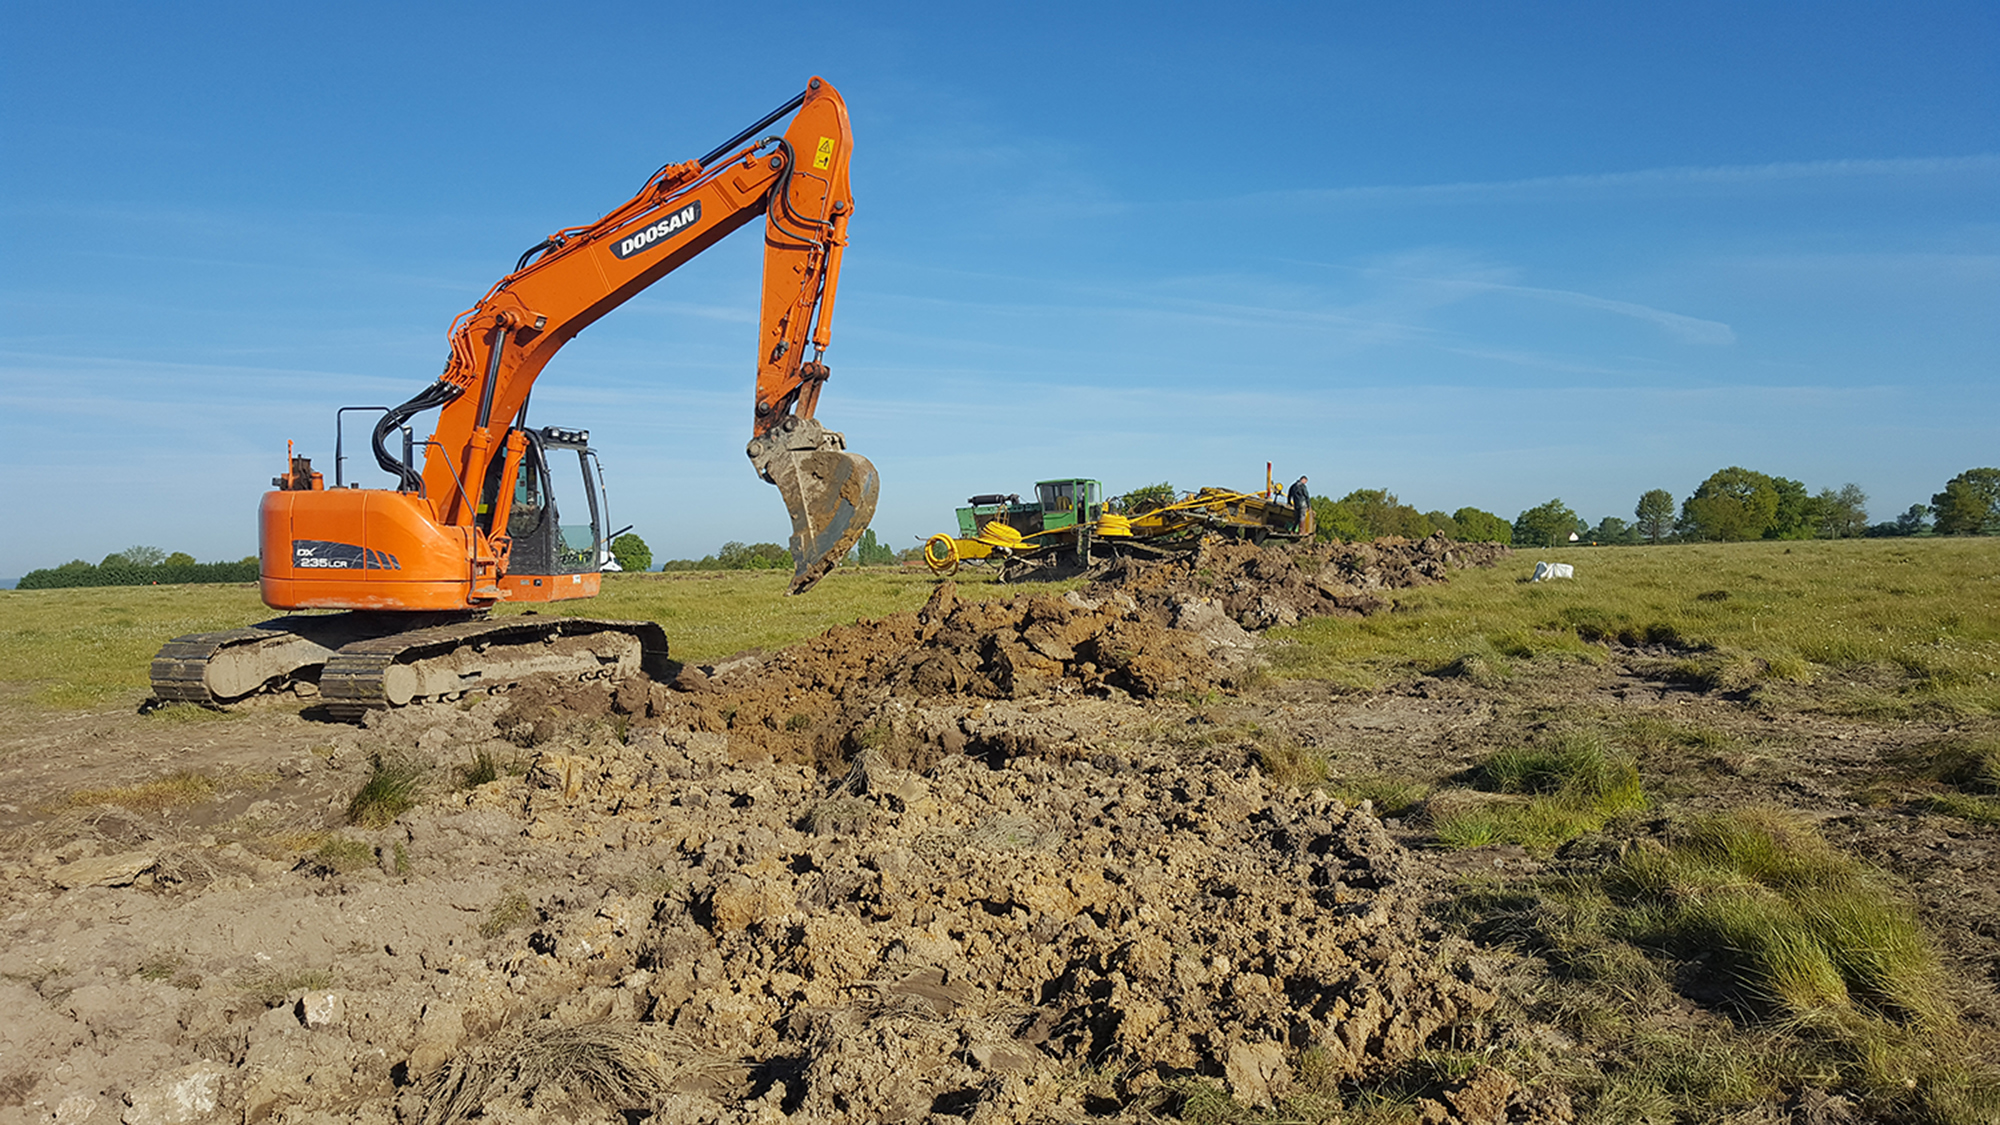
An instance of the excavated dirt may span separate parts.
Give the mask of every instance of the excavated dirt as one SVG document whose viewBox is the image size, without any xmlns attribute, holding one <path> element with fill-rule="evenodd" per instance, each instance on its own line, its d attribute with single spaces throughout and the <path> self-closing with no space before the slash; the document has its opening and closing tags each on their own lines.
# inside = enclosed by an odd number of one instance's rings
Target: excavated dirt
<svg viewBox="0 0 2000 1125">
<path fill-rule="evenodd" d="M 1519 849 L 1425 850 L 1419 831 L 1326 795 L 1273 785 L 1258 766 L 1259 731 L 1327 755 L 1339 773 L 1449 774 L 1554 708 L 1615 708 L 1709 726 L 1800 753 L 1723 754 L 1686 763 L 1687 785 L 1767 803 L 1829 804 L 1829 833 L 1899 869 L 1947 851 L 1917 895 L 1929 918 L 1959 917 L 1949 947 L 1969 974 L 2000 980 L 2000 931 L 1967 888 L 2000 886 L 1996 835 L 1859 803 L 1847 783 L 1925 732 L 1769 713 L 1652 679 L 1641 655 L 1565 669 L 1513 693 L 1434 677 L 1363 695 L 1300 680 L 1261 685 L 1255 630 L 1308 616 L 1388 610 L 1394 591 L 1503 558 L 1504 550 L 1432 540 L 1298 550 L 1215 543 L 1176 563 L 1120 563 L 1077 591 L 970 602 L 944 583 L 921 611 L 847 626 L 782 651 L 684 668 L 673 684 L 528 684 L 504 696 L 375 716 L 364 729 L 317 723 L 283 708 L 174 728 L 135 714 L 59 715 L 18 725 L 5 748 L 0 880 L 0 1122 L 1074 1121 L 1180 1114 L 1206 1082 L 1250 1107 L 1275 1105 L 1303 1073 L 1330 1090 L 1389 1080 L 1425 1050 L 1505 1053 L 1561 1034 L 1497 1015 L 1511 955 L 1476 947 L 1432 922 L 1437 902 L 1466 870 L 1533 871 Z M 1425 1121 L 1572 1121 L 1570 1098 L 1487 1066 L 1430 1080 L 1410 1114 Z M 377 761 L 428 770 L 422 802 L 379 830 L 346 826 L 347 803 Z M 99 800 L 182 769 L 218 779 L 214 795 L 184 804 Z"/>
</svg>

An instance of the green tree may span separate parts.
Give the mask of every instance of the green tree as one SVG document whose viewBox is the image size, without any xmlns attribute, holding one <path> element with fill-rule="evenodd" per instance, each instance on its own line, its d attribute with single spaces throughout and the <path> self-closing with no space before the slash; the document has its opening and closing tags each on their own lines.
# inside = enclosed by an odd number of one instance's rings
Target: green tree
<svg viewBox="0 0 2000 1125">
<path fill-rule="evenodd" d="M 99 566 L 109 566 L 121 564 L 137 567 L 149 567 L 159 565 L 166 557 L 166 552 L 160 548 L 146 545 L 136 545 L 107 556 Z"/>
<path fill-rule="evenodd" d="M 1321 542 L 1339 541 L 1350 542 L 1371 538 L 1358 512 L 1352 506 L 1321 496 L 1312 496 L 1309 501 L 1315 516 L 1315 540 Z"/>
<path fill-rule="evenodd" d="M 1770 526 L 1763 531 L 1762 537 L 1766 539 L 1810 539 L 1818 535 L 1822 519 L 1821 506 L 1818 500 L 1809 493 L 1802 482 L 1781 477 L 1773 477 L 1772 484 L 1778 495 L 1778 503 Z"/>
<path fill-rule="evenodd" d="M 875 530 L 871 527 L 865 530 L 854 551 L 855 563 L 860 566 L 879 566 L 896 565 L 897 557 L 895 550 L 878 542 Z"/>
<path fill-rule="evenodd" d="M 1926 533 L 1929 529 L 1930 508 L 1923 504 L 1915 504 L 1892 521 L 1887 521 L 1868 526 L 1863 534 L 1870 538 L 1916 536 Z"/>
<path fill-rule="evenodd" d="M 1173 503 L 1178 496 L 1170 482 L 1161 482 L 1138 488 L 1112 499 L 1108 503 L 1113 512 L 1126 515 L 1138 515 Z"/>
<path fill-rule="evenodd" d="M 1639 533 L 1655 544 L 1660 543 L 1673 529 L 1675 507 L 1673 495 L 1665 489 L 1651 489 L 1641 495 L 1635 508 L 1636 526 Z"/>
<path fill-rule="evenodd" d="M 1765 474 L 1733 466 L 1711 474 L 1682 505 L 1681 528 L 1690 538 L 1720 541 L 1741 541 L 1761 538 L 1773 525 L 1778 511 L 1780 495 L 1775 480 Z"/>
<path fill-rule="evenodd" d="M 1842 538 L 1860 536 L 1867 528 L 1867 495 L 1858 485 L 1850 482 L 1837 491 L 1825 488 L 1816 496 L 1820 517 L 1820 534 L 1828 538 Z"/>
<path fill-rule="evenodd" d="M 715 557 L 716 562 L 715 569 L 786 569 L 794 566 L 789 553 L 784 547 L 771 543 L 745 544 L 735 541 L 724 543 Z"/>
<path fill-rule="evenodd" d="M 192 566 L 197 564 L 194 557 L 184 552 L 174 552 L 165 556 L 160 565 L 169 567 Z"/>
<path fill-rule="evenodd" d="M 1578 532 L 1579 520 L 1574 511 L 1557 498 L 1521 513 L 1513 525 L 1513 542 L 1525 546 L 1551 546 L 1568 543 L 1570 535 Z"/>
<path fill-rule="evenodd" d="M 652 568 L 652 552 L 644 540 L 637 534 L 627 533 L 614 537 L 609 549 L 623 571 L 630 572 L 646 572 Z"/>
<path fill-rule="evenodd" d="M 1461 533 L 1454 518 L 1443 511 L 1439 510 L 1423 513 L 1423 517 L 1433 533 L 1441 532 L 1448 538 L 1456 540 L 1461 539 Z"/>
<path fill-rule="evenodd" d="M 1463 507 L 1452 514 L 1452 518 L 1458 529 L 1458 538 L 1466 542 L 1493 542 L 1508 544 L 1513 541 L 1513 528 L 1508 522 L 1495 514 L 1471 507 Z"/>
<path fill-rule="evenodd" d="M 1412 506 L 1403 503 L 1393 494 L 1384 489 L 1361 489 L 1352 492 L 1338 502 L 1351 508 L 1364 529 L 1364 538 L 1372 539 L 1388 536 L 1398 536 L 1415 539 L 1427 536 L 1431 529 L 1423 515 Z"/>
<path fill-rule="evenodd" d="M 1969 535 L 2000 534 L 2000 468 L 1971 468 L 1948 480 L 1943 491 L 1930 499 L 1936 533 Z"/>
<path fill-rule="evenodd" d="M 1637 530 L 1619 517 L 1606 516 L 1585 535 L 1585 539 L 1597 545 L 1626 545 L 1637 541 Z"/>
</svg>

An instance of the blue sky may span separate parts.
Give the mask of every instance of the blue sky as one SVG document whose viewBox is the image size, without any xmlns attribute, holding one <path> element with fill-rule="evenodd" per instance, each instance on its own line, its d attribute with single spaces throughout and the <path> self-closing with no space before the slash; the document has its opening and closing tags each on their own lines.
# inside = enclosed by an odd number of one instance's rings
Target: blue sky
<svg viewBox="0 0 2000 1125">
<path fill-rule="evenodd" d="M 882 470 L 878 534 L 898 548 L 945 529 L 965 497 L 1065 475 L 1094 475 L 1115 492 L 1146 484 L 1258 486 L 1267 460 L 1326 495 L 1383 486 L 1423 510 L 1476 506 L 1508 516 L 1557 496 L 1595 523 L 1659 486 L 1683 498 L 1711 471 L 1735 463 L 1823 488 L 1860 483 L 1881 521 L 2000 453 L 2000 6 L 1989 4 L 837 5 L 60 4 L 9 0 L 0 57 L 0 473 L 11 502 L 0 577 L 142 543 L 219 560 L 253 553 L 255 507 L 291 440 L 330 469 L 335 406 L 401 402 L 441 370 L 448 323 L 544 235 L 609 211 L 661 164 L 701 155 L 822 74 L 850 103 L 856 204 L 820 415 Z M 607 465 L 615 521 L 635 524 L 660 557 L 699 556 L 727 541 L 784 541 L 783 505 L 745 461 L 760 251 L 747 232 L 718 247 L 579 336 L 537 384 L 534 421 L 590 428 Z"/>
</svg>

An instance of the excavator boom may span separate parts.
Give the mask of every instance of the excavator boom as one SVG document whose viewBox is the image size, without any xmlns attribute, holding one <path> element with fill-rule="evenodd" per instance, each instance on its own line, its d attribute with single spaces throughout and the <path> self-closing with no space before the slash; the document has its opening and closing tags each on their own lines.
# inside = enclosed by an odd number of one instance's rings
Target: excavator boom
<svg viewBox="0 0 2000 1125">
<path fill-rule="evenodd" d="M 815 77 L 803 93 L 704 159 L 662 167 L 632 199 L 594 223 L 557 232 L 523 257 L 523 263 L 453 323 L 451 357 L 435 394 L 447 397 L 423 474 L 423 489 L 445 525 L 476 523 L 476 502 L 460 482 L 483 480 L 510 423 L 524 406 L 536 377 L 558 350 L 585 327 L 761 214 L 765 219 L 765 259 L 752 424 L 752 439 L 808 432 L 823 440 L 807 449 L 796 436 L 752 446 L 750 454 L 760 476 L 778 486 L 793 520 L 794 593 L 809 587 L 858 540 L 871 516 L 878 483 L 872 467 L 825 430 L 795 425 L 812 421 L 828 369 L 820 358 L 830 339 L 831 317 L 853 204 L 848 177 L 852 137 L 844 103 L 832 86 Z M 796 113 L 784 134 L 752 140 L 754 133 L 795 107 Z"/>
</svg>

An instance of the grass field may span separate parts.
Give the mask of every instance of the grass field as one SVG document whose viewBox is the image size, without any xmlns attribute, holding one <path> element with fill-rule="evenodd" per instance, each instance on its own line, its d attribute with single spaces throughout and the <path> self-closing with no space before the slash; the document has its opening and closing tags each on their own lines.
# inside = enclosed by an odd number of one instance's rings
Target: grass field
<svg viewBox="0 0 2000 1125">
<path fill-rule="evenodd" d="M 255 586 L 247 584 L 86 588 L 0 592 L 0 684 L 9 688 L 4 697 L 55 708 L 98 707 L 129 700 L 134 705 L 147 694 L 150 660 L 163 642 L 180 634 L 245 626 L 277 615 L 260 602 Z M 920 607 L 935 585 L 927 571 L 871 568 L 835 571 L 805 596 L 784 595 L 790 573 L 774 571 L 607 575 L 599 598 L 540 606 L 542 612 L 658 621 L 665 625 L 675 658 L 703 663 L 750 648 L 776 649 L 834 626 Z M 961 586 L 984 583 L 983 578 L 961 579 Z"/>
<path fill-rule="evenodd" d="M 1830 696 L 1852 713 L 1890 717 L 1916 710 L 2000 715 L 2000 538 L 1747 543 L 1521 552 L 1512 565 L 1455 574 L 1450 584 L 1397 593 L 1398 611 L 1359 621 L 1320 619 L 1274 634 L 1297 643 L 1278 658 L 1280 675 L 1331 680 L 1366 689 L 1419 672 L 1450 671 L 1479 678 L 1505 678 L 1527 659 L 1601 661 L 1604 642 L 1671 645 L 1670 676 L 1725 689 L 1810 682 L 1830 674 L 1858 675 L 1863 684 Z M 1537 556 L 1572 562 L 1578 578 L 1537 584 L 1520 582 Z"/>
<path fill-rule="evenodd" d="M 2000 715 L 2000 538 L 1693 545 L 1542 552 L 1577 565 L 1576 580 L 1522 584 L 1536 554 L 1523 552 L 1498 568 L 1458 572 L 1449 584 L 1397 592 L 1398 611 L 1361 620 L 1318 620 L 1274 634 L 1293 643 L 1279 654 L 1279 673 L 1369 688 L 1419 672 L 1451 670 L 1473 677 L 1505 678 L 1529 659 L 1600 661 L 1604 642 L 1673 642 L 1671 674 L 1717 688 L 1804 683 L 1832 673 L 1868 673 L 1842 697 L 1852 712 L 1890 717 L 1916 709 Z M 54 707 L 96 706 L 145 691 L 150 658 L 164 640 L 182 633 L 244 625 L 271 616 L 248 585 L 0 591 L 0 683 L 15 685 L 32 701 Z M 777 648 L 836 625 L 919 607 L 935 584 L 927 572 L 898 568 L 840 569 L 803 597 L 784 597 L 786 572 L 607 575 L 599 598 L 548 606 L 545 612 L 654 620 L 665 625 L 676 658 L 701 663 L 750 648 Z M 959 582 L 997 595 L 1015 591 L 962 573 Z"/>
</svg>

